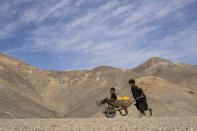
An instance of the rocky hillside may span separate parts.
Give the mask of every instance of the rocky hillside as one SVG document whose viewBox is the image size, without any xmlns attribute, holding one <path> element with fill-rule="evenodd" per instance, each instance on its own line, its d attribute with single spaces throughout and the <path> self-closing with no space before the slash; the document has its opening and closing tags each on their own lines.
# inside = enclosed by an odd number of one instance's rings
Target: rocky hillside
<svg viewBox="0 0 197 131">
<path fill-rule="evenodd" d="M 77 70 L 65 72 L 55 71 L 43 71 L 26 63 L 0 53 L 0 106 L 1 104 L 0 113 L 0 118 L 40 118 L 85 117 L 102 117 L 101 108 L 96 107 L 95 101 L 109 96 L 109 88 L 116 87 L 118 96 L 132 96 L 129 92 L 128 81 L 131 77 L 137 79 L 137 84 L 142 88 L 143 88 L 147 96 L 149 105 L 154 109 L 154 115 L 159 116 L 174 115 L 174 116 L 196 115 L 197 101 L 196 87 L 197 83 L 197 75 L 196 66 L 179 63 L 175 63 L 159 58 L 152 58 L 136 68 L 127 70 L 105 66 L 97 67 L 91 70 Z M 138 113 L 134 106 L 131 106 L 129 115 L 137 115 Z"/>
</svg>

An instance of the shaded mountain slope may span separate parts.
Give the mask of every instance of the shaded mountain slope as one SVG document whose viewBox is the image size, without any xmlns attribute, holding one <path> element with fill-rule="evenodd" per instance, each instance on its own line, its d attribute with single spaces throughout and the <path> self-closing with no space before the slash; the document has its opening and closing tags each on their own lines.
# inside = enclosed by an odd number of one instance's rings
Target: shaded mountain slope
<svg viewBox="0 0 197 131">
<path fill-rule="evenodd" d="M 41 87 L 41 86 L 45 86 L 48 84 L 44 81 L 49 81 L 43 76 L 38 73 L 41 72 L 37 68 L 30 66 L 24 62 L 15 59 L 2 54 L 0 54 L 0 104 L 1 102 L 0 114 L 4 116 L 4 115 L 8 117 L 30 118 L 35 117 L 45 117 L 43 118 L 50 117 L 56 117 L 57 113 L 56 112 L 49 109 L 46 103 L 42 102 L 42 96 L 41 98 L 42 93 L 39 91 Z"/>
</svg>

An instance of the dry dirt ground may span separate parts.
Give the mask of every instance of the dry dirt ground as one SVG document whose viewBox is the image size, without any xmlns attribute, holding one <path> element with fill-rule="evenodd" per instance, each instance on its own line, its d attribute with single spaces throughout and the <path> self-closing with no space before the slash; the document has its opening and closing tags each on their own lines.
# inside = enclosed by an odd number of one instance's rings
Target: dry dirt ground
<svg viewBox="0 0 197 131">
<path fill-rule="evenodd" d="M 1 119 L 0 122 L 0 130 L 5 131 L 14 131 L 12 130 L 21 131 L 74 131 L 196 131 L 197 129 L 197 117 L 193 116 L 181 117 L 169 117 L 165 116 L 167 117 L 145 117 L 141 118 L 135 117 L 117 117 L 112 119 L 102 118 L 81 118 L 59 119 Z"/>
</svg>

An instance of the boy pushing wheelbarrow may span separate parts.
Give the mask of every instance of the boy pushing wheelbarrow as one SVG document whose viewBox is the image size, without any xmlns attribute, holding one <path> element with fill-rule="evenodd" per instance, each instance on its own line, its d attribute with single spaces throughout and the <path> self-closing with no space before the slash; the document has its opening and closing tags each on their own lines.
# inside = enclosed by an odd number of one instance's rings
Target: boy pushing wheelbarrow
<svg viewBox="0 0 197 131">
<path fill-rule="evenodd" d="M 128 113 L 128 107 L 134 103 L 135 101 L 136 103 L 135 105 L 140 112 L 140 117 L 141 117 L 147 114 L 144 112 L 149 110 L 151 116 L 152 114 L 152 109 L 150 108 L 148 108 L 148 103 L 147 105 L 146 97 L 142 89 L 136 86 L 135 84 L 135 80 L 134 79 L 130 79 L 132 80 L 129 80 L 129 85 L 131 88 L 132 96 L 133 94 L 134 99 L 132 102 L 129 97 L 117 97 L 115 92 L 115 88 L 111 88 L 110 90 L 111 98 L 106 98 L 101 101 L 100 102 L 96 101 L 97 105 L 100 106 L 104 104 L 105 104 L 103 112 L 107 118 L 108 117 L 111 118 L 115 116 L 117 110 L 118 111 L 119 111 L 122 116 L 126 116 Z M 126 112 L 124 113 L 122 113 L 122 110 Z"/>
</svg>

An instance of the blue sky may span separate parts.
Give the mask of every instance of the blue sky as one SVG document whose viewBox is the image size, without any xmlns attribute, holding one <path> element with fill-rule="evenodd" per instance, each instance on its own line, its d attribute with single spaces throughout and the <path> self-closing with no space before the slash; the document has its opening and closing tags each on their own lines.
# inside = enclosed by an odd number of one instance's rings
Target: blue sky
<svg viewBox="0 0 197 131">
<path fill-rule="evenodd" d="M 85 69 L 90 69 L 100 65 L 107 65 L 122 68 L 132 68 L 140 64 L 151 57 L 160 57 L 178 62 L 184 62 L 197 65 L 197 0 L 0 0 L 0 51 L 9 55 L 45 70 L 47 69 L 60 70 Z"/>
</svg>

